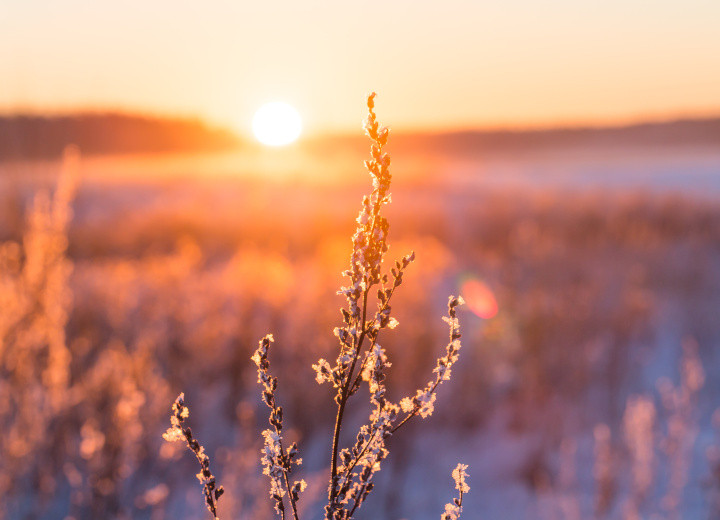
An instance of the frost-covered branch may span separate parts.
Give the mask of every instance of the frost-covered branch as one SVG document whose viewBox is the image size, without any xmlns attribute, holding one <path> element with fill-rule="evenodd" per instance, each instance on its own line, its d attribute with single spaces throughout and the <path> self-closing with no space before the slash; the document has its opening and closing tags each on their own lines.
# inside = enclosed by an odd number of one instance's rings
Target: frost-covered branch
<svg viewBox="0 0 720 520">
<path fill-rule="evenodd" d="M 339 342 L 339 353 L 333 366 L 323 358 L 313 365 L 318 383 L 331 383 L 336 391 L 337 414 L 333 434 L 326 520 L 345 520 L 350 519 L 373 489 L 373 477 L 388 454 L 385 441 L 400 427 L 415 416 L 428 417 L 432 412 L 438 386 L 450 377 L 451 366 L 457 361 L 460 347 L 460 336 L 455 307 L 463 303 L 460 297 L 450 297 L 446 320 L 450 326 L 450 340 L 445 355 L 438 360 L 434 378 L 412 398 L 405 398 L 397 405 L 386 398 L 385 371 L 391 366 L 385 351 L 377 341 L 382 329 L 393 329 L 399 324 L 391 314 L 391 301 L 396 289 L 402 284 L 404 272 L 416 257 L 412 252 L 396 262 L 389 275 L 382 272 L 383 257 L 387 251 L 388 223 L 381 211 L 384 205 L 390 203 L 390 156 L 382 150 L 387 143 L 389 130 L 379 125 L 374 113 L 374 93 L 367 98 L 369 114 L 363 126 L 371 140 L 370 159 L 364 162 L 372 180 L 372 193 L 363 199 L 354 234 L 350 268 L 343 273 L 350 282 L 338 292 L 346 298 L 346 307 L 341 309 L 343 324 L 333 331 Z M 367 382 L 370 395 L 371 410 L 368 423 L 360 428 L 353 446 L 341 449 L 341 433 L 348 400 L 361 386 L 362 382 Z M 370 310 L 374 299 L 376 310 Z"/>
<path fill-rule="evenodd" d="M 218 520 L 217 509 L 218 498 L 223 494 L 224 490 L 222 486 L 216 486 L 216 479 L 210 470 L 209 465 L 209 459 L 203 447 L 193 436 L 191 429 L 183 426 L 184 421 L 189 417 L 189 409 L 185 406 L 184 399 L 184 393 L 181 393 L 174 402 L 172 408 L 172 413 L 170 417 L 171 427 L 162 435 L 165 440 L 170 442 L 177 441 L 185 441 L 188 447 L 195 455 L 201 467 L 201 471 L 196 475 L 203 487 L 203 494 L 205 498 L 206 504 L 214 519 Z"/>
<path fill-rule="evenodd" d="M 458 464 L 451 474 L 455 482 L 455 487 L 458 491 L 458 496 L 452 502 L 445 505 L 445 510 L 443 514 L 441 514 L 441 520 L 458 520 L 462 512 L 463 495 L 468 492 L 470 489 L 466 482 L 468 475 L 466 471 L 468 466 L 464 464 Z"/>
<path fill-rule="evenodd" d="M 274 339 L 272 335 L 268 334 L 261 340 L 258 348 L 252 358 L 258 368 L 258 382 L 262 387 L 263 391 L 262 396 L 263 402 L 271 409 L 269 422 L 274 429 L 267 429 L 262 432 L 264 439 L 264 446 L 262 452 L 263 473 L 271 479 L 270 494 L 274 502 L 276 511 L 284 520 L 285 516 L 284 498 L 287 494 L 294 520 L 298 520 L 297 505 L 300 493 L 305 490 L 306 484 L 304 480 L 296 481 L 291 486 L 289 477 L 294 465 L 302 465 L 302 459 L 298 457 L 298 449 L 296 443 L 292 443 L 285 451 L 283 447 L 282 429 L 283 425 L 283 409 L 276 404 L 275 393 L 277 386 L 277 379 L 269 374 L 268 350 Z"/>
</svg>

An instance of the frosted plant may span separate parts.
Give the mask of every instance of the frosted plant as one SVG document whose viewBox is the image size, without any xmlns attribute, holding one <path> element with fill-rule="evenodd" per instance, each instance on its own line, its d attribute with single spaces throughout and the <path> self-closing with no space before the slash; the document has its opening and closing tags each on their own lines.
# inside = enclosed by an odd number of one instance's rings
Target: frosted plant
<svg viewBox="0 0 720 520">
<path fill-rule="evenodd" d="M 189 410 L 185 405 L 183 392 L 177 398 L 172 407 L 171 422 L 170 428 L 163 434 L 163 438 L 167 441 L 171 442 L 178 441 L 185 441 L 188 447 L 195 455 L 201 467 L 201 471 L 196 475 L 203 487 L 203 494 L 205 498 L 206 504 L 214 519 L 218 519 L 217 512 L 217 504 L 219 497 L 223 494 L 224 490 L 222 486 L 217 486 L 215 477 L 210 470 L 209 465 L 209 459 L 203 447 L 193 436 L 191 429 L 183 426 L 184 421 L 189 417 Z"/>
<path fill-rule="evenodd" d="M 653 482 L 654 476 L 655 453 L 654 430 L 656 411 L 652 398 L 645 396 L 631 396 L 628 400 L 623 419 L 623 425 L 626 443 L 631 458 L 632 470 L 632 477 L 631 492 L 625 507 L 625 519 L 636 519 L 641 518 L 641 507 L 647 496 Z"/>
<path fill-rule="evenodd" d="M 683 490 L 687 484 L 692 458 L 693 447 L 699 431 L 697 412 L 697 395 L 705 382 L 705 374 L 698 352 L 698 345 L 694 340 L 689 339 L 683 342 L 683 355 L 681 361 L 681 379 L 678 386 L 673 385 L 668 379 L 663 379 L 658 382 L 662 403 L 668 415 L 667 422 L 667 430 L 661 445 L 667 459 L 670 473 L 666 492 L 661 501 L 662 506 L 666 513 L 666 518 L 673 519 L 681 518 L 681 504 L 683 496 Z"/>
<path fill-rule="evenodd" d="M 294 482 L 290 487 L 289 477 L 294 465 L 299 465 L 303 462 L 298 456 L 298 446 L 294 443 L 284 451 L 282 439 L 283 415 L 282 408 L 276 404 L 274 393 L 277 388 L 277 379 L 269 374 L 268 349 L 273 340 L 272 335 L 266 335 L 261 341 L 259 346 L 252 359 L 258 367 L 258 381 L 263 387 L 262 401 L 271 409 L 269 421 L 273 429 L 267 429 L 262 432 L 264 439 L 264 446 L 262 452 L 263 473 L 271 478 L 270 495 L 274 502 L 276 512 L 285 519 L 285 511 L 284 498 L 287 490 L 288 498 L 292 510 L 293 518 L 298 519 L 297 506 L 299 495 L 307 487 L 304 480 Z"/>
<path fill-rule="evenodd" d="M 3 434 L 0 440 L 0 497 L 8 496 L 11 491 L 22 487 L 22 477 L 40 478 L 36 474 L 51 466 L 47 463 L 40 467 L 28 464 L 28 454 L 49 460 L 48 452 L 52 451 L 52 438 L 47 435 L 48 427 L 68 410 L 71 354 L 67 346 L 65 332 L 71 300 L 69 285 L 72 263 L 67 255 L 67 231 L 72 215 L 72 204 L 79 180 L 79 150 L 69 146 L 64 152 L 61 172 L 53 195 L 41 190 L 34 198 L 21 244 L 13 241 L 0 242 L 0 361 L 0 428 Z"/>
<path fill-rule="evenodd" d="M 468 475 L 466 471 L 468 466 L 463 464 L 458 464 L 451 474 L 455 482 L 455 487 L 458 491 L 458 496 L 452 502 L 445 505 L 445 511 L 441 516 L 441 520 L 456 520 L 459 518 L 462 511 L 462 507 L 463 495 L 468 492 L 470 489 L 466 482 Z"/>
<path fill-rule="evenodd" d="M 418 416 L 425 418 L 432 414 L 439 384 L 450 379 L 452 365 L 457 361 L 461 344 L 456 308 L 464 303 L 461 297 L 449 297 L 448 316 L 444 318 L 449 327 L 449 342 L 444 356 L 439 358 L 430 381 L 413 395 L 394 403 L 386 397 L 385 371 L 390 365 L 385 351 L 378 342 L 382 329 L 394 329 L 399 323 L 391 315 L 391 300 L 396 290 L 402 283 L 404 272 L 416 257 L 412 252 L 396 262 L 389 274 L 382 272 L 384 256 L 388 249 L 387 242 L 389 223 L 380 210 L 390 202 L 390 156 L 383 151 L 390 131 L 378 124 L 374 110 L 374 92 L 367 99 L 369 115 L 364 124 L 365 133 L 371 138 L 371 156 L 364 164 L 372 179 L 372 192 L 363 198 L 352 243 L 350 268 L 342 274 L 350 280 L 338 293 L 346 297 L 346 307 L 341 309 L 343 324 L 333 330 L 339 342 L 339 353 L 333 364 L 322 358 L 313 366 L 318 384 L 330 383 L 335 390 L 336 418 L 332 439 L 328 496 L 324 517 L 328 520 L 349 520 L 374 488 L 373 478 L 389 453 L 386 444 L 387 439 L 409 421 Z M 263 401 L 271 408 L 270 423 L 274 430 L 265 430 L 264 471 L 271 479 L 271 493 L 278 514 L 285 519 L 285 498 L 289 502 L 294 518 L 298 518 L 296 506 L 299 494 L 305 488 L 303 480 L 290 485 L 289 477 L 293 464 L 298 464 L 295 444 L 283 452 L 282 423 L 282 408 L 276 405 L 274 393 L 277 387 L 277 379 L 269 375 L 268 352 L 273 336 L 265 336 L 253 358 L 258 367 L 259 381 L 263 388 Z M 349 400 L 361 387 L 363 383 L 367 383 L 370 396 L 369 421 L 359 429 L 351 446 L 342 448 L 341 432 Z M 462 494 L 467 491 L 465 466 L 459 465 L 453 474 L 461 496 L 447 506 L 443 518 L 456 520 L 461 512 Z"/>
<path fill-rule="evenodd" d="M 343 273 L 350 282 L 337 293 L 345 296 L 347 304 L 341 311 L 343 323 L 333 331 L 339 342 L 339 352 L 334 365 L 322 358 L 313 366 L 318 384 L 330 383 L 335 390 L 336 419 L 332 438 L 328 498 L 325 513 L 326 520 L 349 520 L 374 488 L 373 478 L 389 453 L 386 444 L 388 438 L 415 417 L 427 418 L 433 413 L 438 386 L 450 379 L 452 366 L 457 361 L 461 347 L 457 307 L 464 303 L 461 297 L 448 297 L 448 316 L 443 318 L 449 326 L 449 340 L 443 356 L 439 358 L 428 383 L 413 394 L 394 403 L 386 397 L 385 371 L 390 365 L 386 352 L 378 342 L 381 330 L 397 328 L 398 322 L 391 314 L 391 299 L 403 280 L 404 272 L 416 257 L 412 252 L 396 262 L 389 274 L 382 272 L 384 256 L 387 251 L 388 222 L 381 212 L 383 206 L 390 203 L 390 156 L 382 150 L 388 141 L 389 130 L 379 125 L 374 114 L 374 93 L 367 98 L 369 114 L 363 125 L 372 142 L 370 158 L 364 163 L 372 179 L 372 193 L 364 197 L 353 237 L 350 268 Z M 258 381 L 262 389 L 262 400 L 270 409 L 269 420 L 270 428 L 263 431 L 264 446 L 261 453 L 263 472 L 270 480 L 270 493 L 277 515 L 284 520 L 289 510 L 294 520 L 299 520 L 298 501 L 307 484 L 303 480 L 290 481 L 291 472 L 302 463 L 296 443 L 287 446 L 283 437 L 283 408 L 276 402 L 277 379 L 270 374 L 269 349 L 275 338 L 268 333 L 261 341 L 252 358 L 257 367 Z M 166 440 L 186 440 L 204 469 L 199 475 L 210 512 L 216 517 L 216 502 L 223 488 L 215 488 L 215 479 L 209 471 L 207 456 L 182 423 L 188 414 L 181 395 L 173 406 L 172 425 L 165 435 Z M 349 400 L 367 382 L 370 397 L 369 421 L 359 429 L 351 446 L 342 448 L 341 432 Z M 460 496 L 446 506 L 442 520 L 457 520 L 462 510 L 463 494 L 468 492 L 466 465 L 459 464 L 452 473 Z"/>
</svg>

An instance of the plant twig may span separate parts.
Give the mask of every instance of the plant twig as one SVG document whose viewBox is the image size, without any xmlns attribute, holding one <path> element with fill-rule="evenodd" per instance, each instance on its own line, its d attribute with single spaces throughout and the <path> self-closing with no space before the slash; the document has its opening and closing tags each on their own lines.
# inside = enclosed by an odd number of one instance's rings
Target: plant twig
<svg viewBox="0 0 720 520">
<path fill-rule="evenodd" d="M 189 449 L 193 452 L 201 466 L 201 471 L 196 475 L 203 487 L 203 493 L 208 509 L 212 514 L 214 519 L 218 520 L 217 509 L 218 498 L 225 492 L 223 486 L 216 486 L 216 478 L 211 472 L 209 466 L 209 459 L 203 447 L 193 436 L 191 429 L 183 426 L 184 421 L 189 417 L 189 410 L 184 401 L 184 393 L 181 393 L 174 402 L 172 408 L 172 413 L 170 417 L 171 425 L 169 429 L 163 434 L 163 438 L 167 441 L 185 441 Z"/>
</svg>

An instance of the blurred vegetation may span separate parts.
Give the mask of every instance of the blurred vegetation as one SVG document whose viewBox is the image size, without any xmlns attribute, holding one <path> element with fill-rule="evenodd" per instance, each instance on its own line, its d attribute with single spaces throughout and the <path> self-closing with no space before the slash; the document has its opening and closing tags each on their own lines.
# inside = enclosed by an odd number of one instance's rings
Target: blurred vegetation
<svg viewBox="0 0 720 520">
<path fill-rule="evenodd" d="M 332 329 L 338 321 L 340 274 L 346 264 L 360 191 L 352 186 L 265 185 L 255 180 L 189 181 L 185 183 L 121 184 L 108 190 L 91 182 L 81 185 L 75 199 L 30 198 L 36 188 L 26 178 L 2 195 L 0 266 L 2 312 L 0 354 L 0 420 L 6 432 L 0 445 L 0 498 L 6 518 L 188 518 L 203 515 L 200 496 L 185 476 L 194 473 L 193 462 L 162 440 L 170 404 L 181 389 L 197 404 L 192 413 L 227 492 L 220 505 L 221 517 L 264 518 L 271 513 L 258 472 L 256 373 L 249 359 L 260 337 L 271 330 L 279 346 L 273 359 L 288 422 L 311 451 L 318 432 L 328 432 L 334 418 L 324 415 L 330 392 L 316 386 L 310 364 L 334 351 Z M 498 303 L 498 312 L 485 320 L 464 311 L 464 358 L 440 399 L 439 416 L 425 426 L 455 424 L 460 416 L 459 437 L 479 436 L 495 416 L 505 416 L 504 436 L 532 435 L 540 439 L 521 464 L 506 471 L 535 494 L 559 479 L 553 457 L 568 435 L 608 423 L 618 443 L 627 396 L 655 384 L 638 375 L 663 345 L 668 329 L 696 339 L 698 358 L 713 367 L 712 347 L 720 337 L 716 311 L 720 292 L 720 208 L 714 203 L 673 195 L 542 190 L 473 192 L 442 180 L 398 181 L 389 211 L 391 254 L 397 257 L 414 249 L 418 257 L 394 306 L 403 333 L 388 336 L 384 345 L 393 364 L 388 388 L 392 396 L 406 394 L 422 384 L 437 351 L 446 341 L 446 328 L 441 320 L 448 293 L 457 293 L 468 279 L 482 281 Z M 388 480 L 403 482 L 412 441 L 393 447 Z M 399 518 L 408 505 L 394 502 L 392 485 L 377 507 L 364 512 L 375 518 Z M 313 479 L 314 466 L 306 467 L 309 492 L 325 493 L 323 479 Z M 57 276 L 35 284 L 20 282 L 33 269 Z M 61 223 L 63 205 L 74 208 L 74 220 Z M 705 389 L 713 396 L 720 392 L 710 373 Z M 36 238 L 40 232 L 51 235 L 45 242 Z M 420 442 L 416 429 L 405 433 Z"/>
</svg>

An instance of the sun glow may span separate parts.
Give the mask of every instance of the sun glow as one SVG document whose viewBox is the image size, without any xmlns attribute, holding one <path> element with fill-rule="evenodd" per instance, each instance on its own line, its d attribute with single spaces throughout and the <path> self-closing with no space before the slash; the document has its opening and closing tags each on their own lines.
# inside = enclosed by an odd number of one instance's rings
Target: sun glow
<svg viewBox="0 0 720 520">
<path fill-rule="evenodd" d="M 261 143 L 271 146 L 281 146 L 289 144 L 296 140 L 300 135 L 302 128 L 301 118 L 297 111 L 291 106 L 283 102 L 271 102 L 260 107 L 254 116 L 252 126 L 254 135 Z"/>
</svg>

